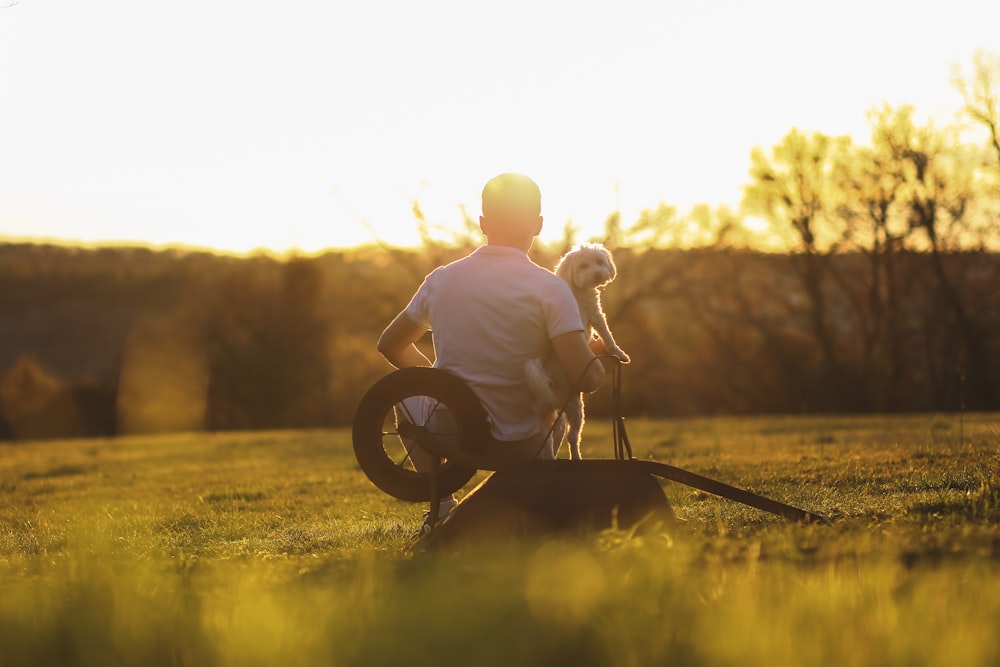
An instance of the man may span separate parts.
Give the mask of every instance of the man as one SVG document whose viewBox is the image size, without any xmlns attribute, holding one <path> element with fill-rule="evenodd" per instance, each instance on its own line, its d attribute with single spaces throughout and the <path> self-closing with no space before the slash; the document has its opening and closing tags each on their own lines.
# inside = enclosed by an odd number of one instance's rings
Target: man
<svg viewBox="0 0 1000 667">
<path fill-rule="evenodd" d="M 528 259 L 527 253 L 542 228 L 540 189 L 528 176 L 507 172 L 490 180 L 483 189 L 480 227 L 488 242 L 471 254 L 429 274 L 411 300 L 380 335 L 378 350 L 396 368 L 433 365 L 415 344 L 428 330 L 433 332 L 435 359 L 433 366 L 453 373 L 470 385 L 487 411 L 495 444 L 494 451 L 527 459 L 552 448 L 544 447 L 544 423 L 524 382 L 524 364 L 530 359 L 544 357 L 554 351 L 570 378 L 578 378 L 577 389 L 584 393 L 598 389 L 613 361 L 598 358 L 607 351 L 599 340 L 590 341 L 571 290 L 563 280 Z M 410 458 L 418 470 L 429 467 L 427 452 L 413 451 Z M 443 515 L 457 502 L 453 496 L 440 502 Z"/>
</svg>

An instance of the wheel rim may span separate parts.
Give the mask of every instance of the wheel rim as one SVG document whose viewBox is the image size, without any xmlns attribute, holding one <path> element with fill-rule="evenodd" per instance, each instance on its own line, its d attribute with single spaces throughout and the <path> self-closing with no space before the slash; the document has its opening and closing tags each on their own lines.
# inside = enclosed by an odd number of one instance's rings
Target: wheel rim
<svg viewBox="0 0 1000 667">
<path fill-rule="evenodd" d="M 474 393 L 460 380 L 447 372 L 428 368 L 413 368 L 397 371 L 381 379 L 364 396 L 355 413 L 353 436 L 355 455 L 364 473 L 379 489 L 399 499 L 417 502 L 430 501 L 432 481 L 431 467 L 427 464 L 433 456 L 425 453 L 423 466 L 413 464 L 421 452 L 415 450 L 418 435 L 429 434 L 433 436 L 432 442 L 441 442 L 464 451 L 471 449 L 488 434 L 485 412 Z M 443 496 L 458 490 L 470 480 L 478 469 L 446 458 L 436 470 L 437 492 Z"/>
</svg>

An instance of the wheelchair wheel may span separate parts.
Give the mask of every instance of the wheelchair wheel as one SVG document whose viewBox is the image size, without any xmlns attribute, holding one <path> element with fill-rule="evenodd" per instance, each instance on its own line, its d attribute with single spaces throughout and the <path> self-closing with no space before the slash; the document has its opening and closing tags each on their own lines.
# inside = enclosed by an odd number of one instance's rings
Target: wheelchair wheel
<svg viewBox="0 0 1000 667">
<path fill-rule="evenodd" d="M 416 444 L 419 437 L 428 437 L 432 442 L 444 443 L 463 452 L 473 452 L 490 435 L 486 413 L 476 395 L 462 380 L 442 370 L 422 367 L 397 370 L 376 382 L 363 397 L 355 413 L 353 425 L 353 444 L 356 458 L 362 470 L 377 488 L 401 500 L 417 502 L 431 501 L 431 472 L 434 456 Z M 443 457 L 437 468 L 437 493 L 442 497 L 458 490 L 472 478 L 478 469 Z"/>
</svg>

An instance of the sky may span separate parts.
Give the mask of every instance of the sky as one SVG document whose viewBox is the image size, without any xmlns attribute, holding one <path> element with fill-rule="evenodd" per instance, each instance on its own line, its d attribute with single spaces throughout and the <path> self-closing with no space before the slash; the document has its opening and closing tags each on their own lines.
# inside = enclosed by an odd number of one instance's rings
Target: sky
<svg viewBox="0 0 1000 667">
<path fill-rule="evenodd" d="M 748 177 L 751 149 L 776 145 L 793 128 L 867 140 L 866 113 L 880 104 L 915 106 L 918 117 L 952 122 L 962 100 L 949 82 L 953 64 L 969 70 L 976 49 L 999 49 L 1000 2 L 994 0 L 813 2 L 805 0 L 596 1 L 530 0 L 371 0 L 154 2 L 147 0 L 0 0 L 0 239 L 194 246 L 229 251 L 316 251 L 379 241 L 404 245 L 416 242 L 415 200 L 431 224 L 457 230 L 464 211 L 476 218 L 483 183 L 500 172 L 519 171 L 534 177 L 543 190 L 544 239 L 561 239 L 563 224 L 571 220 L 584 236 L 597 234 L 608 214 L 619 209 L 626 224 L 662 202 L 685 212 L 697 203 L 737 206 Z"/>
</svg>

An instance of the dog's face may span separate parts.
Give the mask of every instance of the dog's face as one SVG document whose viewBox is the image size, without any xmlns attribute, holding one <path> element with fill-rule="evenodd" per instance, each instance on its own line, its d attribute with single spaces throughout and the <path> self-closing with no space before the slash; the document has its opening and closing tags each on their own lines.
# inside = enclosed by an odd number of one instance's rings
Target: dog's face
<svg viewBox="0 0 1000 667">
<path fill-rule="evenodd" d="M 597 288 L 610 283 L 616 276 L 616 267 L 613 261 L 611 253 L 600 244 L 587 244 L 575 247 L 561 258 L 555 269 L 555 273 L 568 282 L 573 289 Z"/>
</svg>

